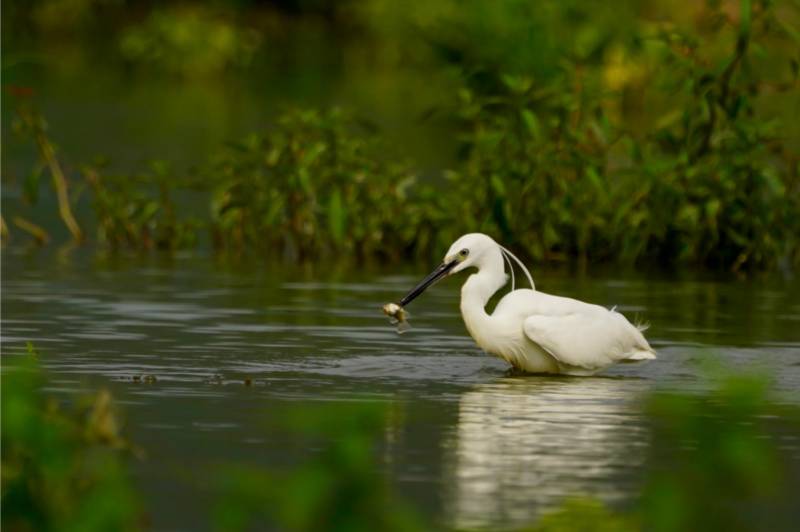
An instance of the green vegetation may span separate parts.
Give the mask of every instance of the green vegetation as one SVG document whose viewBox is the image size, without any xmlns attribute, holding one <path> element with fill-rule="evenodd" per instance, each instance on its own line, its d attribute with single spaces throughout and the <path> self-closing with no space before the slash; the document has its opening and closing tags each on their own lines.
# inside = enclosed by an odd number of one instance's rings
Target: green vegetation
<svg viewBox="0 0 800 532">
<path fill-rule="evenodd" d="M 261 40 L 258 32 L 227 20 L 224 13 L 220 15 L 207 7 L 185 5 L 154 9 L 143 23 L 128 28 L 122 35 L 119 42 L 120 51 L 125 60 L 133 64 L 153 67 L 168 73 L 190 77 L 213 75 L 225 69 L 248 65 Z"/>
<path fill-rule="evenodd" d="M 75 408 L 66 409 L 42 393 L 43 378 L 34 354 L 4 357 L 2 379 L 2 528 L 11 531 L 97 531 L 138 529 L 140 510 L 139 498 L 130 484 L 124 454 L 129 447 L 121 435 L 119 422 L 110 393 L 103 389 Z"/>
<path fill-rule="evenodd" d="M 638 524 L 635 517 L 618 513 L 613 511 L 597 500 L 588 498 L 573 498 L 566 501 L 557 509 L 545 514 L 534 527 L 525 530 L 532 532 L 631 532 L 643 529 Z"/>
<path fill-rule="evenodd" d="M 25 199 L 32 204 L 36 203 L 39 196 L 40 180 L 46 167 L 52 176 L 52 186 L 58 198 L 58 209 L 61 218 L 76 241 L 81 241 L 84 235 L 73 215 L 69 196 L 67 180 L 55 153 L 55 148 L 47 134 L 47 125 L 45 121 L 33 108 L 29 102 L 23 101 L 18 110 L 19 119 L 15 124 L 17 133 L 28 136 L 35 142 L 40 158 L 39 164 L 28 175 L 23 185 Z M 41 243 L 46 242 L 49 238 L 44 230 L 24 219 L 16 219 L 15 224 L 31 233 Z"/>
<path fill-rule="evenodd" d="M 199 219 L 192 217 L 178 217 L 178 208 L 175 202 L 176 191 L 191 185 L 174 178 L 165 164 L 153 163 L 150 172 L 137 176 L 110 175 L 103 173 L 101 168 L 94 166 L 84 168 L 83 176 L 92 194 L 92 203 L 97 224 L 97 235 L 100 242 L 114 250 L 125 249 L 146 250 L 150 249 L 173 250 L 195 245 L 197 238 L 197 229 L 203 225 Z"/>
<path fill-rule="evenodd" d="M 220 248 L 240 250 L 253 249 L 266 251 L 281 250 L 290 257 L 309 257 L 330 255 L 335 251 L 358 256 L 394 256 L 403 251 L 424 247 L 424 235 L 419 234 L 420 228 L 428 223 L 422 200 L 418 195 L 418 184 L 414 175 L 402 164 L 382 161 L 375 155 L 379 149 L 353 117 L 336 109 L 329 112 L 293 111 L 280 117 L 273 128 L 261 135 L 253 135 L 238 143 L 232 143 L 213 159 L 208 182 L 214 183 L 211 198 L 211 227 L 216 245 Z"/>
<path fill-rule="evenodd" d="M 742 2 L 736 33 L 719 19 L 701 36 L 670 26 L 641 29 L 634 57 L 624 58 L 628 51 L 617 50 L 623 56 L 608 63 L 603 71 L 588 72 L 577 63 L 567 64 L 551 82 L 543 85 L 528 77 L 502 76 L 502 84 L 485 95 L 462 91 L 461 115 L 466 123 L 467 167 L 455 181 L 481 186 L 464 187 L 473 193 L 463 215 L 474 214 L 491 198 L 490 231 L 512 241 L 516 239 L 537 258 L 572 256 L 633 261 L 646 257 L 663 262 L 688 262 L 737 269 L 743 265 L 770 267 L 783 258 L 797 265 L 800 203 L 800 169 L 778 121 L 759 112 L 765 96 L 775 91 L 773 76 L 789 82 L 791 53 L 781 58 L 787 65 L 776 73 L 748 62 L 749 53 L 758 58 L 783 38 L 790 47 L 794 35 L 781 32 L 777 12 L 767 4 Z M 633 110 L 623 110 L 624 99 L 635 96 L 640 100 Z M 722 13 L 710 8 L 708 17 L 722 17 Z M 639 116 L 623 116 L 639 110 Z M 731 40 L 727 49 L 719 44 Z"/>
<path fill-rule="evenodd" d="M 481 2 L 413 2 L 399 13 L 392 3 L 376 0 L 362 4 L 278 3 L 272 9 L 220 4 L 217 8 L 167 4 L 133 20 L 114 18 L 116 59 L 142 72 L 159 72 L 192 79 L 253 67 L 269 72 L 282 58 L 275 43 L 292 46 L 285 27 L 319 33 L 313 50 L 320 53 L 326 41 L 342 42 L 347 64 L 365 60 L 354 48 L 367 47 L 387 69 L 410 68 L 419 75 L 430 76 L 438 103 L 426 118 L 451 134 L 459 149 L 448 169 L 419 170 L 400 160 L 403 150 L 390 145 L 389 136 L 340 110 L 294 109 L 275 118 L 267 128 L 201 157 L 194 175 L 177 175 L 161 162 L 147 175 L 109 177 L 97 167 L 83 173 L 93 206 L 99 240 L 115 249 L 188 248 L 209 238 L 218 250 L 307 258 L 332 255 L 358 257 L 437 256 L 453 238 L 467 231 L 486 231 L 536 261 L 607 261 L 666 265 L 689 264 L 736 270 L 794 268 L 800 265 L 800 129 L 792 118 L 799 111 L 800 9 L 796 1 L 778 3 L 767 0 L 711 1 L 680 10 L 668 0 L 597 6 L 578 1 L 542 3 L 509 0 L 487 7 Z M 65 20 L 53 15 L 68 2 L 37 2 L 11 11 L 47 43 L 53 27 L 81 28 L 99 40 L 112 38 L 100 29 L 104 15 L 94 2 L 76 2 L 84 16 Z M 42 161 L 59 184 L 57 159 L 41 119 L 23 97 L 16 97 L 24 132 L 36 143 Z M 45 243 L 48 233 L 29 218 L 16 218 L 13 224 Z M 197 217 L 183 220 L 175 207 L 190 189 Z M 62 216 L 76 240 L 80 234 L 60 200 Z M 25 180 L 26 200 L 35 200 L 38 181 Z M 65 184 L 55 190 L 63 201 Z"/>
</svg>

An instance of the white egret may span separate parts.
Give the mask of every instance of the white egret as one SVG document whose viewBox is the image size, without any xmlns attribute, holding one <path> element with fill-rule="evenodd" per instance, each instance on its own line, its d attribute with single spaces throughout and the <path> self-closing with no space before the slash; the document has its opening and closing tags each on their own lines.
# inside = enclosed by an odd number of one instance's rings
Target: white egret
<svg viewBox="0 0 800 532">
<path fill-rule="evenodd" d="M 656 354 L 642 334 L 644 327 L 635 327 L 621 314 L 598 305 L 536 291 L 530 273 L 520 260 L 485 234 L 474 233 L 461 236 L 449 249 L 442 264 L 410 291 L 399 303 L 403 308 L 439 279 L 472 267 L 478 271 L 470 276 L 462 287 L 460 308 L 467 329 L 478 345 L 487 352 L 503 359 L 519 370 L 532 373 L 555 373 L 573 375 L 591 375 L 617 362 L 630 362 L 654 359 Z M 492 295 L 506 284 L 505 262 L 509 263 L 513 289 L 500 300 L 492 314 L 487 313 L 485 307 Z M 519 265 L 530 283 L 531 289 L 516 289 L 512 259 Z"/>
</svg>

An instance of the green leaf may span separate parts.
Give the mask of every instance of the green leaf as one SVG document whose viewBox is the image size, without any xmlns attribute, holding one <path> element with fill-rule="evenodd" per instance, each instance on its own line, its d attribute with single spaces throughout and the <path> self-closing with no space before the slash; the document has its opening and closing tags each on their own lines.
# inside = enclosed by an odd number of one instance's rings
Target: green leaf
<svg viewBox="0 0 800 532">
<path fill-rule="evenodd" d="M 345 237 L 346 223 L 346 212 L 343 206 L 342 198 L 339 189 L 334 189 L 330 195 L 328 209 L 328 221 L 331 234 L 335 242 L 339 245 L 343 243 Z"/>
<path fill-rule="evenodd" d="M 23 183 L 23 189 L 25 198 L 32 204 L 36 204 L 38 202 L 40 183 L 43 167 L 41 164 L 36 164 L 31 172 L 26 177 Z"/>
<path fill-rule="evenodd" d="M 508 89 L 515 93 L 520 94 L 527 92 L 533 86 L 533 80 L 523 76 L 501 75 L 501 79 Z"/>
<path fill-rule="evenodd" d="M 305 167 L 301 167 L 297 169 L 297 173 L 298 181 L 302 190 L 307 194 L 311 194 L 311 178 L 308 169 Z"/>
<path fill-rule="evenodd" d="M 535 140 L 539 140 L 541 137 L 541 131 L 540 127 L 539 122 L 534 113 L 528 109 L 522 109 L 520 112 L 521 117 L 526 127 L 531 135 Z"/>
<path fill-rule="evenodd" d="M 751 12 L 752 12 L 750 0 L 741 0 L 740 7 L 740 34 L 741 38 L 747 38 L 750 32 L 751 18 Z"/>
<path fill-rule="evenodd" d="M 708 201 L 705 206 L 706 215 L 710 223 L 715 225 L 721 206 L 720 200 L 715 198 Z"/>
<path fill-rule="evenodd" d="M 144 206 L 139 214 L 139 220 L 146 223 L 154 218 L 158 212 L 160 208 L 160 206 L 158 202 L 154 200 L 146 202 Z"/>
<path fill-rule="evenodd" d="M 594 167 L 588 166 L 585 172 L 587 177 L 594 187 L 598 189 L 602 189 L 602 179 L 597 171 Z"/>
</svg>

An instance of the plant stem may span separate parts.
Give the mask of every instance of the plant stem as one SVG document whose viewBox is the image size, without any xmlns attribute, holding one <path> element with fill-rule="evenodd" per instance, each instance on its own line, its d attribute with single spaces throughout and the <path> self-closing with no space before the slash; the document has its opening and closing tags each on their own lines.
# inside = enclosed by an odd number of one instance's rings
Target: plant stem
<svg viewBox="0 0 800 532">
<path fill-rule="evenodd" d="M 36 224 L 18 216 L 15 216 L 12 220 L 15 225 L 24 231 L 32 235 L 36 242 L 41 245 L 47 243 L 50 238 L 48 233 L 41 227 Z"/>
<path fill-rule="evenodd" d="M 3 216 L 1 214 L 0 216 L 0 237 L 4 242 L 8 239 L 10 238 L 10 232 Z"/>
<path fill-rule="evenodd" d="M 51 174 L 58 201 L 60 215 L 75 241 L 79 242 L 83 241 L 83 234 L 72 212 L 69 200 L 67 179 L 56 156 L 54 147 L 45 133 L 43 121 L 36 111 L 30 108 L 21 108 L 19 112 L 20 118 L 26 123 L 34 138 L 42 158 L 47 164 Z"/>
<path fill-rule="evenodd" d="M 751 19 L 751 0 L 742 0 L 740 8 L 740 26 L 733 56 L 724 70 L 720 75 L 717 82 L 719 89 L 718 97 L 714 98 L 713 92 L 709 93 L 706 99 L 709 107 L 709 117 L 703 138 L 692 159 L 697 160 L 710 151 L 711 145 L 711 138 L 716 127 L 717 117 L 717 105 L 729 113 L 728 105 L 730 86 L 733 74 L 744 58 L 749 46 Z"/>
<path fill-rule="evenodd" d="M 59 214 L 75 240 L 79 242 L 83 240 L 83 233 L 73 215 L 69 201 L 67 181 L 60 164 L 55 155 L 55 151 L 52 145 L 44 134 L 44 132 L 37 128 L 36 133 L 36 140 L 42 156 L 48 164 L 56 191 L 59 205 Z"/>
</svg>

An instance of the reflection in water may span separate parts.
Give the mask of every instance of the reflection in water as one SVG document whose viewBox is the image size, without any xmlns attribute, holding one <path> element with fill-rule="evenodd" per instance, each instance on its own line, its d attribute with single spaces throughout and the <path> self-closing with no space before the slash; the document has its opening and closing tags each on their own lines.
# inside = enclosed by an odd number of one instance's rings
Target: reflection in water
<svg viewBox="0 0 800 532">
<path fill-rule="evenodd" d="M 646 380 L 618 378 L 528 378 L 504 378 L 493 383 L 478 385 L 463 395 L 459 407 L 458 422 L 451 445 L 445 483 L 453 492 L 447 498 L 450 504 L 446 514 L 456 528 L 476 528 L 529 523 L 543 510 L 558 504 L 566 497 L 577 494 L 593 496 L 608 502 L 623 498 L 633 492 L 634 470 L 643 462 L 647 435 L 634 408 L 638 393 L 647 389 Z"/>
</svg>

